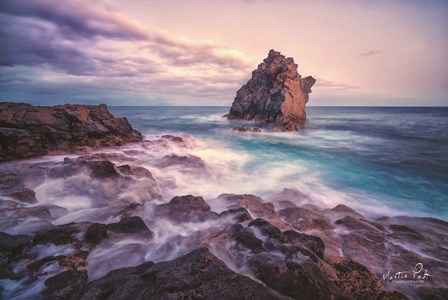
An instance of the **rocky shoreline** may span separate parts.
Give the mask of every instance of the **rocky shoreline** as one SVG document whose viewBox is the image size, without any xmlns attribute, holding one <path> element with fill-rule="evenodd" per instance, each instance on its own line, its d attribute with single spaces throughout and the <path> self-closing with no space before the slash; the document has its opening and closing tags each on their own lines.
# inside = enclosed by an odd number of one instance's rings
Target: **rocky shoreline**
<svg viewBox="0 0 448 300">
<path fill-rule="evenodd" d="M 4 299 L 127 299 L 131 298 L 158 299 L 443 299 L 447 297 L 448 256 L 446 252 L 448 223 L 439 219 L 401 216 L 373 218 L 361 214 L 344 204 L 329 209 L 320 203 L 312 202 L 299 190 L 279 188 L 278 194 L 263 198 L 249 194 L 223 194 L 207 200 L 198 195 L 178 195 L 167 198 L 177 183 L 159 175 L 180 167 L 189 177 L 207 173 L 210 166 L 198 155 L 181 155 L 177 150 L 191 148 L 195 140 L 188 136 L 165 135 L 140 138 L 135 130 L 127 131 L 135 134 L 128 140 L 136 143 L 113 150 L 100 149 L 84 155 L 54 156 L 0 163 L 0 287 Z M 422 276 L 416 284 L 408 278 L 391 278 L 392 274 L 403 271 Z"/>
<path fill-rule="evenodd" d="M 132 142 L 142 141 L 142 135 L 130 125 L 126 118 L 115 118 L 108 110 L 106 105 L 60 105 L 51 107 L 43 106 L 35 106 L 25 103 L 4 102 L 0 104 L 0 162 L 18 159 L 35 157 L 49 154 L 80 153 L 100 147 L 117 146 Z"/>
</svg>

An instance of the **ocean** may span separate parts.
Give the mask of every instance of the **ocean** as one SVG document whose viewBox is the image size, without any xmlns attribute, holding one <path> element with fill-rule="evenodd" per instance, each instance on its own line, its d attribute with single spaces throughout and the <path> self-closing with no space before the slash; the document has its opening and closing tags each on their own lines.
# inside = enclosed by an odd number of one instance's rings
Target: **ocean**
<svg viewBox="0 0 448 300">
<path fill-rule="evenodd" d="M 252 125 L 250 122 L 225 120 L 222 116 L 228 112 L 228 107 L 125 107 L 111 106 L 110 110 L 116 116 L 126 116 L 133 126 L 148 136 L 165 134 L 188 135 L 197 143 L 189 153 L 202 157 L 210 172 L 205 176 L 182 174 L 175 191 L 184 194 L 194 194 L 213 199 L 223 193 L 250 193 L 266 198 L 287 188 L 298 190 L 314 204 L 319 203 L 330 208 L 342 202 L 371 217 L 397 215 L 428 216 L 447 220 L 448 212 L 448 107 L 307 107 L 308 119 L 305 128 L 297 132 L 280 132 L 264 125 L 262 133 L 232 132 L 234 126 Z"/>
</svg>

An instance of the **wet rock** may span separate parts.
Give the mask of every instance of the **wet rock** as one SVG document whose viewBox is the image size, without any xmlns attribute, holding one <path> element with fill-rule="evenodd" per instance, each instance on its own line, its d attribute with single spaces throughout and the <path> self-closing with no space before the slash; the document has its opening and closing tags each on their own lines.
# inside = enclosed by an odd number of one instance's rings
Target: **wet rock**
<svg viewBox="0 0 448 300">
<path fill-rule="evenodd" d="M 26 250 L 31 244 L 32 237 L 27 235 L 11 235 L 0 231 L 0 279 L 7 279 L 18 280 L 24 276 L 24 274 L 18 274 L 14 269 L 14 265 L 13 263 L 21 258 Z"/>
<path fill-rule="evenodd" d="M 248 226 L 251 227 L 255 227 L 259 230 L 260 230 L 261 234 L 265 235 L 266 237 L 273 238 L 280 241 L 284 241 L 284 237 L 281 231 L 276 227 L 270 224 L 270 223 L 263 219 L 259 218 L 257 218 L 249 223 Z"/>
<path fill-rule="evenodd" d="M 405 240 L 412 242 L 419 242 L 423 240 L 424 236 L 420 233 L 406 226 L 402 225 L 393 224 L 388 226 L 388 229 L 392 232 L 389 234 L 389 238 L 390 237 L 398 239 Z"/>
<path fill-rule="evenodd" d="M 147 169 L 143 167 L 137 166 L 132 166 L 131 169 L 131 174 L 136 176 L 139 177 L 145 177 L 151 179 L 155 181 L 155 180 L 151 172 Z"/>
<path fill-rule="evenodd" d="M 142 141 L 142 134 L 131 127 L 126 118 L 115 118 L 108 110 L 106 105 L 102 104 L 97 106 L 91 105 L 73 105 L 67 104 L 50 107 L 33 105 L 24 103 L 5 102 L 0 104 L 0 161 L 4 161 L 31 157 L 60 152 L 77 152 L 86 147 L 96 148 L 100 147 L 121 145 L 131 142 Z"/>
<path fill-rule="evenodd" d="M 314 199 L 312 199 L 305 193 L 297 189 L 284 188 L 281 192 L 273 195 L 268 198 L 269 201 L 274 203 L 281 209 L 301 206 L 302 207 L 306 205 L 312 205 L 317 206 L 324 207 L 324 204 Z"/>
<path fill-rule="evenodd" d="M 67 270 L 47 279 L 44 284 L 45 288 L 41 295 L 51 299 L 65 299 L 67 298 L 76 291 L 84 286 L 87 282 L 87 271 Z"/>
<path fill-rule="evenodd" d="M 194 222 L 203 221 L 211 219 L 216 219 L 219 215 L 216 213 L 211 211 L 209 206 L 202 197 L 196 197 L 192 195 L 186 195 L 184 196 L 177 196 L 172 199 L 169 203 L 160 205 L 156 207 L 156 216 L 168 218 L 176 221 L 177 222 Z"/>
<path fill-rule="evenodd" d="M 76 240 L 74 236 L 72 236 L 80 231 L 74 226 L 68 225 L 61 225 L 56 227 L 46 230 L 41 231 L 36 234 L 33 239 L 33 245 L 52 243 L 56 245 L 61 245 L 73 243 Z"/>
<path fill-rule="evenodd" d="M 158 161 L 157 161 L 155 165 L 159 168 L 166 168 L 179 165 L 182 166 L 196 169 L 197 168 L 205 168 L 205 164 L 203 160 L 199 157 L 194 155 L 187 155 L 183 156 L 175 154 L 171 154 L 165 156 Z"/>
<path fill-rule="evenodd" d="M 339 279 L 336 284 L 347 294 L 357 299 L 408 299 L 405 296 L 397 292 L 392 293 L 383 291 L 379 279 L 364 266 L 358 263 L 348 259 L 340 257 L 332 257 L 328 259 L 329 264 L 335 268 Z"/>
<path fill-rule="evenodd" d="M 315 254 L 320 258 L 322 259 L 324 258 L 325 246 L 321 238 L 291 230 L 289 230 L 282 233 L 286 237 L 286 241 L 290 243 L 298 242 L 303 245 Z"/>
<path fill-rule="evenodd" d="M 339 226 L 343 226 L 346 229 L 355 231 L 356 230 L 364 230 L 371 231 L 380 232 L 382 231 L 375 226 L 369 221 L 363 218 L 357 218 L 350 216 L 346 216 L 343 218 L 335 221 L 334 223 Z"/>
<path fill-rule="evenodd" d="M 236 241 L 238 245 L 240 245 L 246 248 L 251 250 L 256 253 L 261 251 L 264 250 L 263 241 L 256 237 L 256 236 L 250 228 L 244 227 L 240 224 L 236 224 L 231 227 L 231 236 L 232 240 Z"/>
<path fill-rule="evenodd" d="M 53 191 L 52 196 L 55 197 L 79 196 L 91 202 L 93 207 L 111 207 L 111 205 L 119 205 L 124 206 L 133 203 L 140 203 L 161 197 L 161 191 L 158 182 L 155 180 L 150 171 L 140 166 L 130 165 L 126 168 L 125 174 L 112 162 L 97 155 L 80 156 L 73 159 L 66 159 L 62 162 L 54 163 L 48 167 L 48 176 L 52 179 L 64 179 L 61 184 L 60 188 Z M 123 197 L 123 192 L 127 192 L 125 197 Z"/>
<path fill-rule="evenodd" d="M 292 260 L 284 260 L 277 256 L 270 255 L 266 253 L 261 253 L 250 257 L 248 263 L 254 275 L 268 286 L 273 289 L 285 295 L 295 299 L 325 299 L 342 298 L 343 294 L 341 290 L 331 282 L 327 276 L 325 276 L 314 261 L 306 259 L 300 263 Z"/>
<path fill-rule="evenodd" d="M 343 254 L 347 257 L 357 261 L 367 266 L 374 268 L 378 268 L 384 264 L 387 258 L 387 251 L 385 247 L 385 236 L 383 232 L 371 224 L 367 220 L 359 219 L 349 216 L 347 216 L 335 222 L 339 226 L 348 229 L 347 233 L 340 235 L 340 242 Z"/>
<path fill-rule="evenodd" d="M 424 287 L 420 287 L 416 289 L 416 291 L 417 295 L 423 300 L 443 300 L 448 299 L 448 288 L 440 288 Z"/>
<path fill-rule="evenodd" d="M 124 233 L 128 234 L 143 233 L 152 236 L 152 233 L 150 229 L 149 229 L 141 218 L 137 216 L 132 216 L 134 217 L 124 217 L 117 223 L 108 224 L 106 229 L 117 233 Z"/>
<path fill-rule="evenodd" d="M 221 194 L 215 201 L 226 204 L 227 209 L 235 209 L 243 207 L 247 209 L 255 218 L 262 218 L 268 221 L 275 226 L 283 230 L 287 229 L 291 229 L 291 226 L 283 221 L 279 216 L 275 210 L 273 203 L 264 202 L 262 198 L 249 194 L 238 195 L 234 194 Z"/>
<path fill-rule="evenodd" d="M 91 282 L 84 288 L 75 293 L 75 298 L 84 299 L 100 298 L 117 299 L 264 299 L 288 299 L 268 288 L 244 276 L 235 273 L 226 267 L 224 263 L 211 254 L 206 248 L 199 248 L 186 255 L 169 262 L 162 262 L 157 264 L 145 263 L 139 266 L 114 270 L 102 278 Z"/>
<path fill-rule="evenodd" d="M 175 206 L 179 208 L 180 209 L 190 209 L 202 211 L 210 211 L 210 207 L 205 201 L 202 197 L 196 197 L 192 195 L 188 195 L 184 196 L 177 196 L 171 199 L 169 203 L 169 205 Z"/>
<path fill-rule="evenodd" d="M 234 209 L 231 209 L 224 211 L 219 214 L 219 217 L 228 217 L 230 216 L 235 220 L 240 223 L 241 222 L 252 220 L 253 220 L 249 212 L 244 208 L 238 208 Z"/>
<path fill-rule="evenodd" d="M 94 164 L 91 169 L 91 175 L 96 178 L 106 178 L 115 176 L 119 175 L 116 169 L 114 164 L 109 161 L 99 161 Z"/>
<path fill-rule="evenodd" d="M 232 129 L 233 131 L 244 132 L 251 132 L 260 133 L 263 131 L 260 128 L 256 127 L 248 127 L 242 126 L 240 127 L 235 127 Z"/>
<path fill-rule="evenodd" d="M 21 253 L 24 248 L 30 246 L 32 240 L 31 236 L 27 235 L 12 235 L 2 232 L 0 232 L 0 253 L 4 254 L 8 256 L 14 256 Z"/>
<path fill-rule="evenodd" d="M 25 186 L 23 181 L 15 172 L 8 170 L 2 170 L 0 173 L 0 191 L 4 194 L 9 194 L 14 192 L 21 191 Z"/>
<path fill-rule="evenodd" d="M 176 142 L 184 142 L 183 138 L 179 136 L 167 135 L 162 135 L 161 137 L 165 139 L 166 139 Z"/>
<path fill-rule="evenodd" d="M 7 195 L 15 200 L 26 203 L 31 204 L 37 203 L 36 195 L 34 191 L 30 189 L 26 188 L 25 188 L 21 190 Z"/>
<path fill-rule="evenodd" d="M 301 78 L 297 71 L 297 64 L 295 64 L 293 58 L 288 58 L 271 49 L 267 57 L 252 74 L 252 78 L 238 90 L 227 119 L 239 119 L 252 120 L 261 123 L 271 123 L 282 130 L 287 131 L 297 130 L 306 121 L 306 114 L 305 105 L 308 101 L 311 88 L 316 80 L 312 77 Z"/>
<path fill-rule="evenodd" d="M 331 220 L 320 212 L 314 210 L 301 207 L 295 208 L 287 208 L 279 211 L 279 215 L 295 228 L 300 231 L 315 230 L 324 230 L 331 229 L 334 227 L 331 223 Z"/>
<path fill-rule="evenodd" d="M 366 220 L 365 217 L 353 209 L 345 205 L 341 204 L 333 208 L 324 210 L 321 212 L 324 214 L 332 220 L 335 221 L 341 219 L 348 216 L 357 219 L 361 219 Z"/>
<path fill-rule="evenodd" d="M 132 175 L 133 172 L 132 171 L 130 166 L 128 165 L 122 165 L 117 167 L 123 175 Z"/>
<path fill-rule="evenodd" d="M 90 244 L 95 245 L 99 243 L 104 239 L 107 238 L 107 226 L 104 224 L 95 223 L 91 225 L 90 225 L 87 230 L 84 236 L 84 241 Z"/>
</svg>

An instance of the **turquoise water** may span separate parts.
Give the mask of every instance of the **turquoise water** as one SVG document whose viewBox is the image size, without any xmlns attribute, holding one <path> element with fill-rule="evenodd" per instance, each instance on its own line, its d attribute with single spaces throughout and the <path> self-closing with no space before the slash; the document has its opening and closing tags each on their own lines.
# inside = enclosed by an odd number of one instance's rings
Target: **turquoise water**
<svg viewBox="0 0 448 300">
<path fill-rule="evenodd" d="M 217 148 L 215 155 L 219 156 L 222 145 L 236 155 L 246 156 L 243 167 L 251 179 L 236 183 L 243 191 L 250 186 L 261 196 L 280 191 L 285 187 L 296 188 L 313 198 L 330 206 L 342 202 L 351 205 L 367 214 L 375 215 L 408 214 L 422 216 L 431 216 L 447 219 L 448 211 L 448 108 L 358 107 L 308 107 L 308 123 L 302 131 L 291 133 L 283 133 L 264 127 L 264 134 L 236 133 L 231 131 L 231 127 L 251 124 L 244 122 L 230 122 L 221 116 L 228 112 L 228 107 L 109 107 L 116 116 L 126 116 L 134 127 L 149 135 L 167 133 L 177 134 L 188 133 L 194 138 L 203 139 L 211 149 Z"/>
</svg>

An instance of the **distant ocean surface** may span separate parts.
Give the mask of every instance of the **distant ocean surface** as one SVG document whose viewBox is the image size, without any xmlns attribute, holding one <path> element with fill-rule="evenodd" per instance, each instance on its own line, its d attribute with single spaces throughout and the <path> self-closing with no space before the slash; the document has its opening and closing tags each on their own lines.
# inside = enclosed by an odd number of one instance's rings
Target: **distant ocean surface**
<svg viewBox="0 0 448 300">
<path fill-rule="evenodd" d="M 133 126 L 146 135 L 175 134 L 189 134 L 202 145 L 196 154 L 220 171 L 219 175 L 210 174 L 209 179 L 186 188 L 185 193 L 196 192 L 205 197 L 216 197 L 222 193 L 251 193 L 264 197 L 288 188 L 297 189 L 314 201 L 322 203 L 329 207 L 344 203 L 370 216 L 395 215 L 433 216 L 444 219 L 448 219 L 448 108 L 386 107 L 309 107 L 306 127 L 298 132 L 283 133 L 266 127 L 261 134 L 231 132 L 233 127 L 251 124 L 246 122 L 230 122 L 221 116 L 228 112 L 228 107 L 109 107 L 115 116 L 126 116 Z"/>
</svg>

